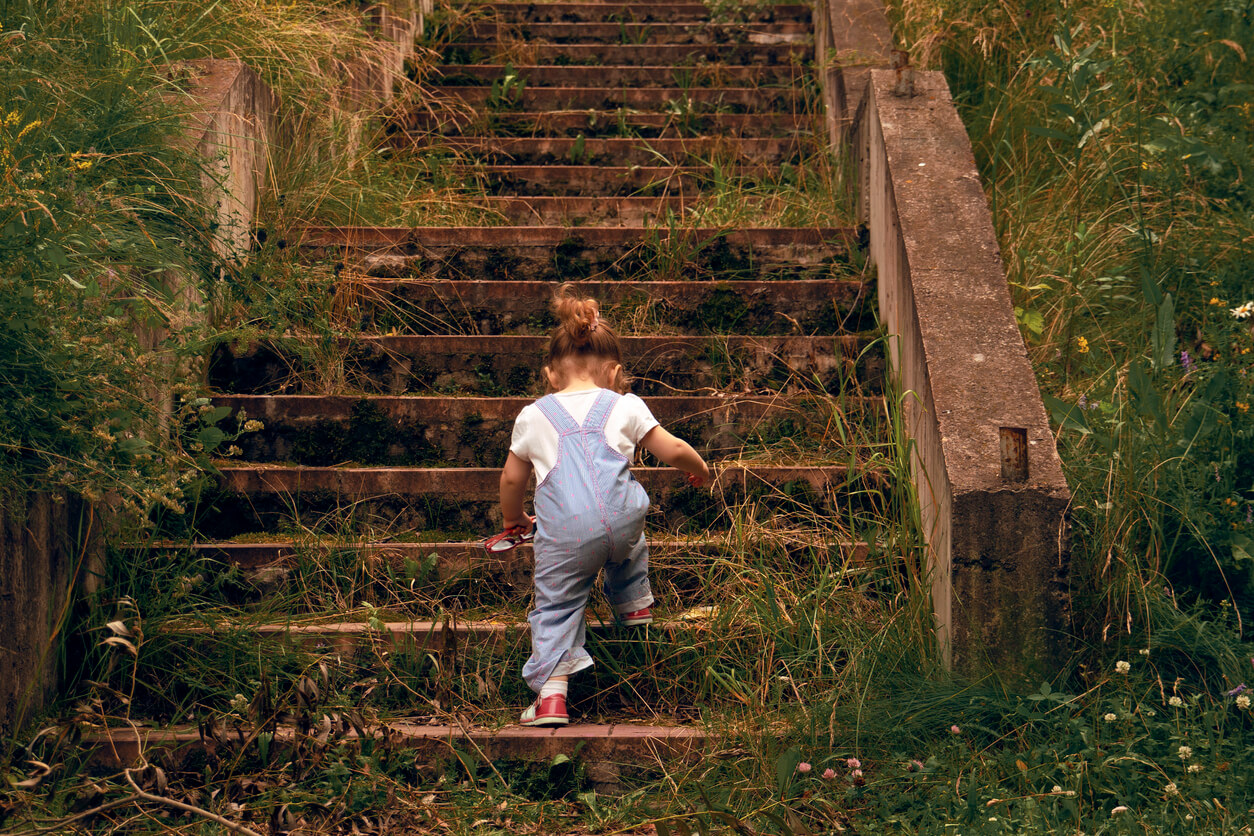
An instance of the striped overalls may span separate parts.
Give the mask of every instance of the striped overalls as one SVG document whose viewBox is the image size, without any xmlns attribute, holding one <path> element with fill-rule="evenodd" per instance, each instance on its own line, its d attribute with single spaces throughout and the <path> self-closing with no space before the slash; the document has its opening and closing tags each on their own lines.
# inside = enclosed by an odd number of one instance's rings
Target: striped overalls
<svg viewBox="0 0 1254 836">
<path fill-rule="evenodd" d="M 522 670 L 525 681 L 538 693 L 562 660 L 570 660 L 578 670 L 593 663 L 585 648 L 585 611 L 596 575 L 604 567 L 604 593 L 616 613 L 628 613 L 650 606 L 653 600 L 648 579 L 648 552 L 643 527 L 650 500 L 630 472 L 629 461 L 610 445 L 603 432 L 610 413 L 621 396 L 603 389 L 580 427 L 552 394 L 535 403 L 559 435 L 558 454 L 553 468 L 535 490 L 535 606 L 529 615 L 533 652 Z"/>
</svg>

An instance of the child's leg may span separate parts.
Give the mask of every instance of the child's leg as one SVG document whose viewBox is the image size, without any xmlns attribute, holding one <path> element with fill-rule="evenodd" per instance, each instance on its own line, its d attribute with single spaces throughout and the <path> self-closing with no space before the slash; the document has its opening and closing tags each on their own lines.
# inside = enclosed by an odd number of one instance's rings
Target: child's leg
<svg viewBox="0 0 1254 836">
<path fill-rule="evenodd" d="M 648 577 L 648 548 L 642 529 L 621 559 L 605 563 L 604 571 L 604 591 L 607 599 L 617 614 L 633 613 L 651 606 L 654 602 Z"/>
<path fill-rule="evenodd" d="M 578 548 L 559 550 L 539 541 L 536 546 L 535 605 L 528 617 L 531 627 L 532 654 L 524 666 L 523 677 L 536 693 L 556 674 L 565 676 L 592 665 L 592 660 L 584 648 L 586 633 L 585 612 L 599 562 L 587 559 Z"/>
</svg>

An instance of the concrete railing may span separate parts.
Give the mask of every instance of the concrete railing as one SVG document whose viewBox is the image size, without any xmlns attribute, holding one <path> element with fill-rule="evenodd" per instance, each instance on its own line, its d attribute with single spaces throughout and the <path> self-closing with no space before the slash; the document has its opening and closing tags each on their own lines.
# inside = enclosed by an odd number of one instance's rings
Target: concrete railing
<svg viewBox="0 0 1254 836">
<path fill-rule="evenodd" d="M 967 135 L 941 73 L 876 69 L 865 64 L 887 66 L 886 20 L 873 21 L 877 0 L 832 1 L 819 26 L 857 13 L 864 36 L 845 29 L 843 53 L 837 35 L 827 33 L 829 104 L 840 109 L 832 114 L 833 133 L 848 143 L 860 187 L 859 202 L 870 231 L 870 257 L 876 266 L 881 320 L 889 332 L 891 364 L 912 449 L 911 464 L 926 542 L 938 636 L 945 663 L 970 674 L 989 669 L 1026 675 L 1051 669 L 1069 650 L 1068 527 L 1070 496 L 1037 383 L 1013 310 L 995 231 Z M 843 68 L 841 56 L 857 56 L 860 66 Z"/>
</svg>

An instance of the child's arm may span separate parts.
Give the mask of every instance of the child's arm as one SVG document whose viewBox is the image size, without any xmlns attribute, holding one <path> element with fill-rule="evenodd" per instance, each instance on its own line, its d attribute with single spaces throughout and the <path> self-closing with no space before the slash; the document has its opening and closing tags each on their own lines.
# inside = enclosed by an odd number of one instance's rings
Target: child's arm
<svg viewBox="0 0 1254 836">
<path fill-rule="evenodd" d="M 686 442 L 676 437 L 660 426 L 654 426 L 641 440 L 640 445 L 666 464 L 691 474 L 699 480 L 698 486 L 710 479 L 710 473 L 708 466 L 701 456 Z"/>
<path fill-rule="evenodd" d="M 504 518 L 504 528 L 508 529 L 515 526 L 523 526 L 529 529 L 531 522 L 529 516 L 525 513 L 523 503 L 525 491 L 533 470 L 531 463 L 510 452 L 503 468 L 500 483 L 501 506 Z"/>
</svg>

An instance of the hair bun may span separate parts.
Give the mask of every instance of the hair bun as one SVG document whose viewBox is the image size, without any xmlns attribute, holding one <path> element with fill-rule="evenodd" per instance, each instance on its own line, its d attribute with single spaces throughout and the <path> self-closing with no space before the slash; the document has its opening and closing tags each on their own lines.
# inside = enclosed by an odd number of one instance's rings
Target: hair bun
<svg viewBox="0 0 1254 836">
<path fill-rule="evenodd" d="M 567 281 L 558 288 L 553 298 L 552 307 L 559 324 L 559 329 L 564 330 L 573 343 L 578 346 L 588 343 L 599 324 L 599 304 L 593 297 L 578 297 L 576 285 Z"/>
</svg>

